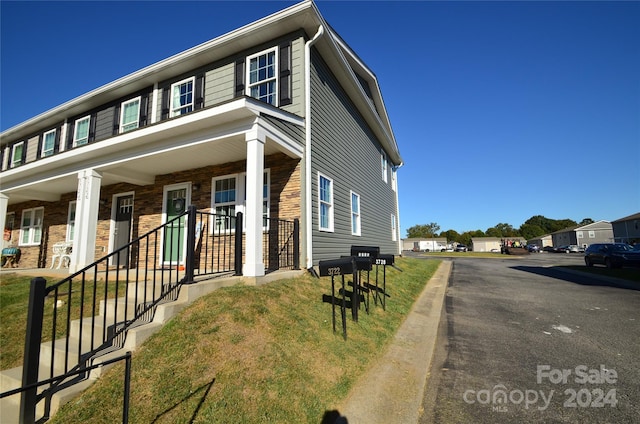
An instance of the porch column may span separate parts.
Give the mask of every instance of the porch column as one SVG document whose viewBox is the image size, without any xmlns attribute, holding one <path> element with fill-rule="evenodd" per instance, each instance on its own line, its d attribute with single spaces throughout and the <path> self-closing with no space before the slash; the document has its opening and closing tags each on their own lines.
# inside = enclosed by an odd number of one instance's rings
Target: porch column
<svg viewBox="0 0 640 424">
<path fill-rule="evenodd" d="M 0 193 L 0 228 L 4 231 L 6 225 L 6 221 L 8 204 L 8 198 L 9 197 L 4 194 Z M 3 241 L 1 245 L 0 244 L 0 248 L 5 248 L 5 243 L 3 238 Z"/>
<path fill-rule="evenodd" d="M 245 235 L 246 239 L 245 260 L 243 267 L 243 276 L 256 277 L 265 275 L 265 266 L 263 260 L 263 184 L 264 162 L 264 150 L 265 136 L 255 125 L 254 128 L 246 134 L 247 149 L 246 170 L 246 195 L 245 226 L 246 230 Z"/>
<path fill-rule="evenodd" d="M 102 175 L 91 169 L 78 172 L 78 182 L 76 212 L 75 230 L 72 254 L 72 259 L 69 268 L 70 274 L 77 271 L 92 263 L 95 259 L 95 251 L 100 191 L 101 181 Z"/>
</svg>

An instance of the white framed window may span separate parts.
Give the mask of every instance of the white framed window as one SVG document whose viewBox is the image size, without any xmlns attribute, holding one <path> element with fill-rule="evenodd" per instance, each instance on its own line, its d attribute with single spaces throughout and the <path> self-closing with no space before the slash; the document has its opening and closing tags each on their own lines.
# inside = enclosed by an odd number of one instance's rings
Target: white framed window
<svg viewBox="0 0 640 424">
<path fill-rule="evenodd" d="M 15 143 L 12 147 L 11 166 L 12 168 L 18 166 L 22 164 L 22 159 L 24 148 L 24 142 Z"/>
<path fill-rule="evenodd" d="M 86 116 L 75 121 L 74 127 L 74 131 L 73 144 L 74 147 L 88 144 L 89 138 L 90 116 Z"/>
<path fill-rule="evenodd" d="M 318 174 L 318 200 L 319 222 L 319 230 L 333 232 L 334 230 L 334 221 L 333 198 L 333 180 L 319 173 Z"/>
<path fill-rule="evenodd" d="M 76 209 L 76 201 L 69 202 L 67 223 L 66 240 L 68 242 L 72 242 L 74 239 L 75 231 Z"/>
<path fill-rule="evenodd" d="M 595 231 L 589 231 L 588 235 L 590 239 L 591 238 L 595 238 Z"/>
<path fill-rule="evenodd" d="M 397 191 L 397 171 L 396 169 L 392 167 L 391 172 L 391 186 L 393 191 Z"/>
<path fill-rule="evenodd" d="M 191 77 L 173 84 L 171 86 L 170 109 L 170 117 L 178 116 L 194 111 L 194 92 L 195 78 Z"/>
<path fill-rule="evenodd" d="M 360 204 L 360 196 L 352 191 L 351 192 L 351 219 L 352 235 L 361 236 L 361 227 Z"/>
<path fill-rule="evenodd" d="M 34 245 L 39 245 L 42 237 L 42 229 L 44 210 L 43 206 L 38 208 L 28 209 L 23 210 L 22 214 L 19 245 L 25 246 Z"/>
<path fill-rule="evenodd" d="M 278 59 L 277 50 L 275 48 L 247 57 L 247 72 L 246 81 L 248 81 L 246 90 L 246 94 L 264 102 L 277 106 L 277 94 L 278 90 L 277 83 L 277 67 Z"/>
<path fill-rule="evenodd" d="M 41 156 L 42 158 L 50 156 L 54 154 L 56 134 L 56 130 L 54 129 L 44 133 L 42 143 Z"/>
<path fill-rule="evenodd" d="M 126 101 L 121 104 L 120 128 L 118 132 L 123 133 L 138 128 L 139 124 L 140 109 L 141 97 L 137 97 L 137 98 Z"/>
<path fill-rule="evenodd" d="M 213 202 L 212 209 L 216 215 L 234 216 L 239 212 L 245 212 L 246 208 L 246 173 L 241 173 L 222 176 L 213 178 L 212 183 L 212 196 Z M 270 205 L 269 197 L 270 173 L 270 169 L 265 169 L 263 176 L 263 228 L 267 230 Z M 229 221 L 219 217 L 210 230 L 215 231 L 224 231 L 233 230 L 233 228 L 227 228 Z"/>
<path fill-rule="evenodd" d="M 577 238 L 580 239 L 584 237 L 583 231 L 577 231 Z"/>
<path fill-rule="evenodd" d="M 397 226 L 396 217 L 393 213 L 391 216 L 391 221 L 392 239 L 393 241 L 397 241 Z"/>
<path fill-rule="evenodd" d="M 388 180 L 388 175 L 387 177 L 388 171 L 388 166 L 387 157 L 385 153 L 381 151 L 381 162 L 382 180 L 386 183 Z"/>
</svg>

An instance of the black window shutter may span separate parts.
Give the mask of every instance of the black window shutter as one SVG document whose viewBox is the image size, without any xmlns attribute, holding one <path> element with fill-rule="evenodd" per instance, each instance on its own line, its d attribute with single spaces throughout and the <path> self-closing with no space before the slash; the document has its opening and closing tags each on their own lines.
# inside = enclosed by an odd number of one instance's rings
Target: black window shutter
<svg viewBox="0 0 640 424">
<path fill-rule="evenodd" d="M 56 130 L 56 135 L 54 145 L 54 154 L 59 152 L 60 143 L 61 137 L 62 127 L 58 127 Z"/>
<path fill-rule="evenodd" d="M 244 81 L 245 75 L 245 59 L 238 59 L 235 64 L 235 93 L 234 97 L 239 97 L 244 95 L 245 91 L 245 85 Z"/>
<path fill-rule="evenodd" d="M 164 87 L 162 93 L 162 105 L 161 120 L 164 120 L 169 118 L 169 95 L 170 87 Z"/>
<path fill-rule="evenodd" d="M 194 106 L 194 110 L 200 109 L 204 107 L 204 74 L 202 73 L 195 76 L 195 90 L 194 97 L 195 101 Z"/>
<path fill-rule="evenodd" d="M 292 68 L 291 59 L 291 42 L 286 42 L 288 43 L 281 44 L 279 48 L 279 106 L 287 105 L 292 103 L 292 95 L 291 66 Z"/>
<path fill-rule="evenodd" d="M 94 141 L 96 137 L 96 136 L 97 115 L 97 114 L 98 113 L 90 115 L 89 133 L 87 143 L 90 143 Z"/>
<path fill-rule="evenodd" d="M 112 135 L 116 136 L 119 132 L 120 120 L 120 112 L 121 104 L 118 104 L 114 106 L 113 126 L 113 130 Z"/>
<path fill-rule="evenodd" d="M 139 112 L 139 126 L 142 127 L 147 125 L 148 105 L 148 93 L 144 93 L 141 97 Z"/>
<path fill-rule="evenodd" d="M 37 151 L 36 154 L 36 159 L 40 159 L 41 157 L 43 141 L 43 133 L 39 134 Z M 27 140 L 23 146 L 23 154 L 22 163 L 25 163 L 24 158 L 25 160 L 25 156 L 24 153 L 27 149 Z"/>
</svg>

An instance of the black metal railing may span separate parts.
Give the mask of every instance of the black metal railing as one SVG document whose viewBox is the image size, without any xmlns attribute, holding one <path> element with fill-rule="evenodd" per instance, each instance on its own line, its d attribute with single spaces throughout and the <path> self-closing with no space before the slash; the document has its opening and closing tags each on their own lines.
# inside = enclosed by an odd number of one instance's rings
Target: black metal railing
<svg viewBox="0 0 640 424">
<path fill-rule="evenodd" d="M 268 222 L 267 229 L 263 238 L 263 251 L 265 267 L 268 271 L 272 271 L 282 269 L 299 269 L 299 220 L 289 221 L 273 218 L 264 218 Z"/>
<path fill-rule="evenodd" d="M 124 347 L 127 330 L 152 321 L 158 304 L 177 300 L 182 285 L 194 283 L 196 277 L 222 273 L 241 275 L 243 252 L 242 215 L 225 216 L 199 211 L 191 205 L 185 212 L 62 280 L 47 287 L 45 279 L 37 278 L 37 284 L 32 282 L 31 296 L 40 299 L 32 305 L 30 301 L 23 369 L 22 387 L 32 387 L 22 393 L 21 415 L 34 416 L 37 403 L 44 401 L 45 416 L 49 417 L 52 397 L 55 392 L 85 379 L 88 375 L 80 370 L 90 370 L 97 358 L 102 362 L 110 360 L 110 356 L 105 356 Z M 299 222 L 270 219 L 267 232 L 263 235 L 266 268 L 270 270 L 285 268 L 299 269 Z M 44 379 L 49 382 L 41 393 L 34 392 Z M 48 369 L 46 376 L 39 372 L 43 365 Z"/>
</svg>

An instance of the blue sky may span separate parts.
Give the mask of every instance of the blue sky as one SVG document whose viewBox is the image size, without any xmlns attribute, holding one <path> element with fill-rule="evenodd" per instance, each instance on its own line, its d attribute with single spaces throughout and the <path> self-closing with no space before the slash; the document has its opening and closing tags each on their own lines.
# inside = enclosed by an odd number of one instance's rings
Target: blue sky
<svg viewBox="0 0 640 424">
<path fill-rule="evenodd" d="M 459 2 L 317 1 L 324 18 L 376 73 L 405 165 L 399 171 L 402 236 L 413 225 L 435 222 L 444 230 L 485 230 L 500 222 L 518 227 L 532 215 L 579 221 L 585 218 L 614 220 L 640 211 L 640 2 Z M 0 2 L 0 129 L 4 130 L 100 86 L 288 6 L 296 2 L 150 2 Z"/>
</svg>

